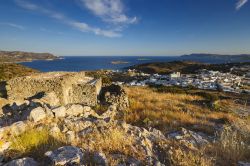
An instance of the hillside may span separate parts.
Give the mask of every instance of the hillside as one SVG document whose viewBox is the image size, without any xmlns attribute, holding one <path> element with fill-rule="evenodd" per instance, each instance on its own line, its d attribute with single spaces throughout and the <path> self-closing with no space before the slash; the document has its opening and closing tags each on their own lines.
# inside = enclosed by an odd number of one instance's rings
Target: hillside
<svg viewBox="0 0 250 166">
<path fill-rule="evenodd" d="M 52 54 L 48 53 L 34 53 L 30 52 L 14 51 L 0 51 L 0 62 L 24 62 L 36 60 L 52 60 L 60 58 Z"/>
<path fill-rule="evenodd" d="M 194 54 L 186 55 L 181 56 L 181 59 L 184 60 L 188 60 L 202 62 L 219 63 L 223 63 L 227 62 L 227 63 L 244 62 L 250 62 L 250 54 L 231 55 L 213 54 L 207 54 L 202 53 L 198 54 Z"/>
<path fill-rule="evenodd" d="M 39 72 L 38 71 L 24 66 L 19 64 L 2 63 L 2 65 L 0 62 L 0 81 L 7 80 L 8 80 L 14 77 L 23 76 L 28 75 L 35 72 Z"/>
<path fill-rule="evenodd" d="M 172 62 L 159 62 L 149 63 L 132 66 L 131 65 L 130 69 L 135 69 L 143 72 L 152 74 L 153 73 L 167 74 L 178 71 L 185 74 L 193 74 L 197 72 L 197 71 L 201 69 L 205 69 L 223 72 L 230 72 L 230 69 L 233 67 L 239 67 L 246 66 L 250 66 L 250 62 L 238 63 L 217 64 L 208 64 L 195 62 L 187 61 L 174 61 Z M 234 74 L 244 74 L 239 72 Z"/>
</svg>

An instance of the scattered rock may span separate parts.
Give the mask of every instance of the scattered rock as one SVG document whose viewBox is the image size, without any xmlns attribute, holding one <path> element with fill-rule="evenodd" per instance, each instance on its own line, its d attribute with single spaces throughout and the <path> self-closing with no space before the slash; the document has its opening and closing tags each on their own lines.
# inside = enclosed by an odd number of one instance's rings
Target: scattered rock
<svg viewBox="0 0 250 166">
<path fill-rule="evenodd" d="M 39 107 L 38 107 L 34 109 L 30 112 L 29 119 L 32 121 L 37 122 L 46 118 L 46 113 L 44 109 L 45 108 Z"/>
<path fill-rule="evenodd" d="M 60 106 L 60 107 L 53 109 L 52 110 L 53 114 L 54 113 L 56 118 L 62 118 L 66 116 L 66 108 L 64 106 Z"/>
<path fill-rule="evenodd" d="M 205 134 L 201 133 L 198 134 L 198 133 L 188 130 L 184 128 L 182 128 L 181 131 L 174 132 L 169 134 L 168 135 L 169 138 L 175 139 L 183 143 L 188 147 L 193 148 L 197 148 L 202 146 L 208 143 L 209 143 L 208 138 L 205 137 Z"/>
<path fill-rule="evenodd" d="M 59 166 L 65 166 L 65 165 L 69 166 L 78 165 L 82 164 L 84 158 L 84 154 L 82 150 L 79 148 L 71 146 L 63 146 L 65 147 L 61 147 L 54 151 L 49 151 L 45 153 L 45 155 L 47 158 L 46 164 L 48 165 Z"/>
<path fill-rule="evenodd" d="M 96 165 L 107 166 L 108 165 L 108 161 L 104 153 L 99 152 L 95 152 L 93 155 L 93 164 Z"/>
<path fill-rule="evenodd" d="M 84 111 L 84 107 L 82 105 L 78 105 L 74 104 L 75 105 L 72 105 L 67 109 L 66 114 L 69 116 L 77 116 L 83 113 Z"/>
<path fill-rule="evenodd" d="M 66 134 L 66 141 L 70 143 L 74 142 L 76 138 L 75 133 L 76 132 L 71 131 L 67 131 Z"/>
<path fill-rule="evenodd" d="M 51 127 L 49 131 L 50 134 L 52 135 L 56 135 L 60 133 L 61 132 L 59 126 L 58 128 L 57 124 L 53 124 L 52 126 L 51 124 Z"/>
<path fill-rule="evenodd" d="M 26 131 L 27 125 L 27 124 L 22 121 L 19 121 L 14 123 L 10 126 L 9 127 L 10 133 L 14 135 L 19 135 Z"/>
<path fill-rule="evenodd" d="M 48 92 L 50 93 L 45 93 L 45 95 L 40 99 L 38 99 L 42 102 L 47 104 L 52 107 L 56 107 L 60 105 L 60 101 L 56 94 L 54 93 L 56 92 Z"/>
<path fill-rule="evenodd" d="M 238 166 L 250 166 L 250 163 L 248 162 L 239 161 L 237 165 Z"/>
<path fill-rule="evenodd" d="M 4 165 L 5 166 L 36 166 L 40 165 L 33 159 L 28 157 L 26 158 L 24 158 L 13 160 Z"/>
</svg>

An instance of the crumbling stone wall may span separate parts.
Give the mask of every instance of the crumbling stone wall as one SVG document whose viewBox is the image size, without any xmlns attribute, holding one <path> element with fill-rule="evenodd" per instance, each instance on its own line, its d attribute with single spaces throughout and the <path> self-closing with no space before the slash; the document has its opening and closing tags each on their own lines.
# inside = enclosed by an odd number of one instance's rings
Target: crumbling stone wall
<svg viewBox="0 0 250 166">
<path fill-rule="evenodd" d="M 100 96 L 101 101 L 110 105 L 114 105 L 117 107 L 118 115 L 117 113 L 118 117 L 116 118 L 120 119 L 123 119 L 124 115 L 123 114 L 126 109 L 129 108 L 129 102 L 127 94 L 123 88 L 121 86 L 112 84 L 112 85 L 104 87 L 102 89 Z"/>
<path fill-rule="evenodd" d="M 44 93 L 54 92 L 62 105 L 73 103 L 83 103 L 87 105 L 96 105 L 98 96 L 102 85 L 100 79 L 94 79 L 90 77 L 86 77 L 84 72 L 52 72 L 48 73 L 35 74 L 30 76 L 22 77 L 15 78 L 8 81 L 6 86 L 8 99 L 15 100 L 37 98 L 42 97 Z"/>
</svg>

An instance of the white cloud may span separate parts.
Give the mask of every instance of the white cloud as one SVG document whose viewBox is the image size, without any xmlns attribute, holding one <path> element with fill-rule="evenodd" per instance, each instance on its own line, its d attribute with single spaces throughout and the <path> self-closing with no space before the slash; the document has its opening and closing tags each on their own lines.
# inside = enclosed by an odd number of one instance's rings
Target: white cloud
<svg viewBox="0 0 250 166">
<path fill-rule="evenodd" d="M 91 26 L 84 22 L 77 21 L 69 18 L 64 15 L 64 14 L 54 11 L 50 10 L 32 3 L 22 0 L 16 0 L 17 5 L 25 9 L 42 13 L 50 17 L 60 21 L 65 24 L 66 24 L 82 32 L 86 32 L 93 33 L 96 35 L 99 35 L 107 37 L 120 37 L 121 35 L 118 31 L 114 29 L 108 30 L 103 29 Z"/>
<path fill-rule="evenodd" d="M 248 1 L 249 0 L 238 0 L 238 2 L 236 4 L 236 10 L 240 10 Z"/>
<path fill-rule="evenodd" d="M 80 0 L 83 5 L 93 13 L 97 16 L 101 18 L 103 21 L 115 24 L 132 24 L 137 22 L 137 18 L 135 17 L 128 17 L 124 12 L 124 5 L 121 0 Z"/>
<path fill-rule="evenodd" d="M 22 30 L 26 29 L 22 26 L 17 24 L 5 22 L 1 22 L 0 25 L 5 26 L 7 26 L 21 30 Z"/>
</svg>

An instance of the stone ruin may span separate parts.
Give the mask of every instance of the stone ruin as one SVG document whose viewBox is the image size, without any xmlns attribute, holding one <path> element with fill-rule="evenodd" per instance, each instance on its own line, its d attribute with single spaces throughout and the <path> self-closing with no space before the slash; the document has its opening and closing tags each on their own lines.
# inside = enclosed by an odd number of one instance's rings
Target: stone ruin
<svg viewBox="0 0 250 166">
<path fill-rule="evenodd" d="M 18 77 L 7 81 L 6 87 L 7 95 L 8 99 L 14 101 L 19 100 L 23 100 L 38 99 L 42 97 L 46 94 L 53 92 L 59 100 L 59 104 L 61 105 L 74 104 L 79 103 L 90 106 L 95 106 L 98 101 L 98 96 L 101 90 L 102 84 L 101 79 L 95 79 L 91 77 L 86 77 L 84 72 L 50 72 L 46 73 L 40 73 L 29 76 L 22 77 Z"/>
</svg>

